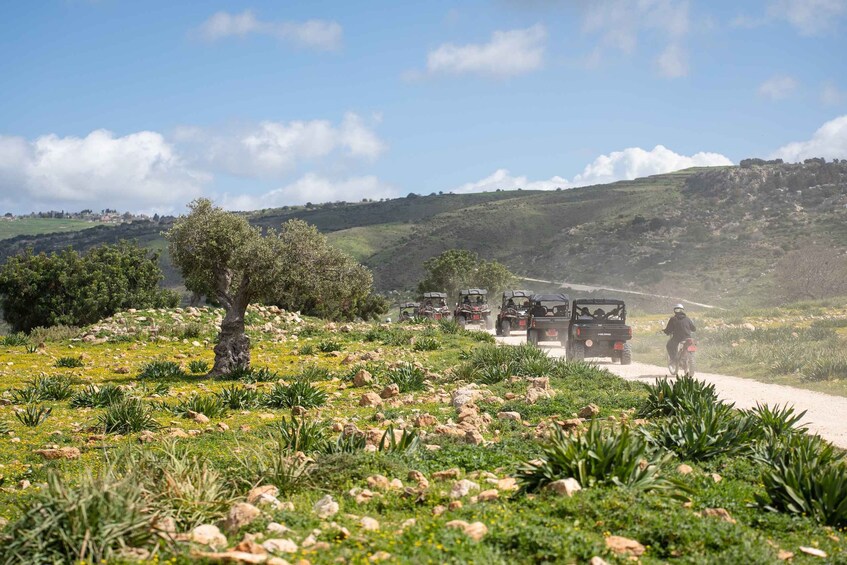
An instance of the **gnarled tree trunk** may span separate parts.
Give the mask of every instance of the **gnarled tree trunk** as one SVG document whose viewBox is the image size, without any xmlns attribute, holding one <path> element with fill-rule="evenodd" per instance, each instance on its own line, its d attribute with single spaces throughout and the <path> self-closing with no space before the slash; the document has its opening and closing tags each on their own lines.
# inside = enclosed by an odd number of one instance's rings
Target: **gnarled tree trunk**
<svg viewBox="0 0 847 565">
<path fill-rule="evenodd" d="M 215 356 L 214 365 L 208 376 L 216 376 L 226 374 L 238 367 L 250 367 L 250 341 L 245 332 L 245 319 L 246 311 L 249 301 L 246 290 L 248 281 L 244 279 L 236 295 L 232 297 L 226 292 L 218 292 L 218 299 L 226 311 L 220 327 L 217 343 L 214 348 Z M 226 288 L 229 289 L 229 277 L 225 276 Z"/>
</svg>

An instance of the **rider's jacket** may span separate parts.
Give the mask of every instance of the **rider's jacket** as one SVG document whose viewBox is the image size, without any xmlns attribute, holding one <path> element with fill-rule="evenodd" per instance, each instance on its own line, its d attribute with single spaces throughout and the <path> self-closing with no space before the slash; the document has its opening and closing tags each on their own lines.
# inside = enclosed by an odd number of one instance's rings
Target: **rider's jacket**
<svg viewBox="0 0 847 565">
<path fill-rule="evenodd" d="M 685 339 L 690 338 L 696 329 L 692 321 L 683 312 L 674 315 L 669 320 L 663 332 L 667 335 L 671 335 L 673 339 L 681 341 Z"/>
</svg>

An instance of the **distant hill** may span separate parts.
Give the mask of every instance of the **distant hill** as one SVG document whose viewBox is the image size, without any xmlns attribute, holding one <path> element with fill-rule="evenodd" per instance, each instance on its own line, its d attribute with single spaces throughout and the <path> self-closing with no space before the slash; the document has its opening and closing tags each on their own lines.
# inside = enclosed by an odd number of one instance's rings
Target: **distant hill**
<svg viewBox="0 0 847 565">
<path fill-rule="evenodd" d="M 317 207 L 267 210 L 248 215 L 254 225 L 275 226 L 293 217 L 305 219 L 327 234 L 333 242 L 373 269 L 378 287 L 383 290 L 412 288 L 422 276 L 422 261 L 446 249 L 458 247 L 474 250 L 487 259 L 498 259 L 521 276 L 638 289 L 729 305 L 741 302 L 766 302 L 774 297 L 773 266 L 786 252 L 816 242 L 847 250 L 847 162 L 824 163 L 817 159 L 803 164 L 760 163 L 737 167 L 694 169 L 606 185 L 556 191 L 507 191 L 476 194 L 413 196 L 380 202 L 322 205 Z M 69 245 L 83 249 L 109 240 L 136 239 L 146 245 L 164 247 L 159 232 L 168 227 L 168 223 L 135 222 L 123 225 L 48 236 L 20 237 L 4 241 L 0 258 L 31 245 L 37 250 L 53 250 Z M 170 284 L 180 280 L 164 260 Z"/>
<path fill-rule="evenodd" d="M 28 217 L 9 219 L 11 218 L 0 218 L 0 240 L 11 238 L 22 235 L 37 235 L 48 234 L 58 232 L 67 232 L 88 229 L 96 226 L 97 224 L 85 220 L 73 219 L 41 218 L 34 218 Z"/>
</svg>

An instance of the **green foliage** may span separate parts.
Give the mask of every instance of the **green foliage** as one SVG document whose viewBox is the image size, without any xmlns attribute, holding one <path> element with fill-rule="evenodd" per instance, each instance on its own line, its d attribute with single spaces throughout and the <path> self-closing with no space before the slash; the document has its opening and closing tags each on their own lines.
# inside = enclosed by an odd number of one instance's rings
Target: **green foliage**
<svg viewBox="0 0 847 565">
<path fill-rule="evenodd" d="M 102 386 L 92 385 L 86 385 L 82 390 L 77 392 L 71 399 L 70 404 L 71 408 L 85 408 L 105 407 L 117 402 L 121 401 L 127 396 L 121 387 L 113 385 L 106 385 Z"/>
<path fill-rule="evenodd" d="M 303 343 L 299 348 L 299 355 L 307 356 L 314 354 L 315 350 L 314 344 L 308 343 Z"/>
<path fill-rule="evenodd" d="M 7 435 L 11 430 L 10 426 L 9 426 L 8 422 L 0 420 L 0 437 Z"/>
<path fill-rule="evenodd" d="M 425 261 L 423 265 L 426 272 L 424 279 L 418 285 L 419 292 L 436 291 L 445 291 L 450 296 L 455 296 L 459 289 L 472 287 L 488 289 L 493 295 L 509 286 L 515 277 L 505 266 L 496 261 L 487 261 L 482 259 L 474 252 L 464 249 L 451 249 Z"/>
<path fill-rule="evenodd" d="M 836 527 L 847 527 L 847 464 L 842 453 L 834 451 L 831 445 L 824 442 L 818 437 L 801 434 L 791 434 L 782 441 L 773 444 L 767 457 L 770 467 L 762 473 L 761 479 L 767 496 L 755 495 L 759 505 L 770 510 L 808 516 L 825 525 Z"/>
<path fill-rule="evenodd" d="M 671 451 L 684 460 L 703 461 L 722 455 L 730 455 L 739 454 L 750 450 L 752 440 L 758 435 L 754 418 L 736 412 L 731 405 L 718 402 L 702 405 L 692 412 L 677 412 L 666 418 L 654 422 L 643 432 L 648 440 L 655 445 Z"/>
<path fill-rule="evenodd" d="M 441 332 L 445 334 L 452 335 L 459 334 L 462 329 L 460 325 L 456 321 L 451 318 L 443 318 L 438 322 L 438 326 Z"/>
<path fill-rule="evenodd" d="M 279 380 L 279 374 L 265 367 L 257 368 L 239 365 L 233 367 L 227 372 L 217 376 L 216 380 L 239 381 L 243 383 L 273 382 Z"/>
<path fill-rule="evenodd" d="M 666 378 L 657 379 L 653 385 L 647 385 L 648 395 L 639 408 L 637 414 L 641 418 L 650 418 L 675 414 L 686 414 L 698 412 L 701 407 L 715 404 L 718 400 L 714 385 L 692 378 L 687 375 L 673 380 Z"/>
<path fill-rule="evenodd" d="M 220 392 L 216 393 L 225 407 L 234 410 L 240 410 L 253 408 L 259 404 L 260 398 L 260 394 L 255 390 L 233 384 L 228 387 L 223 388 Z"/>
<path fill-rule="evenodd" d="M 522 344 L 517 346 L 484 345 L 476 348 L 465 356 L 465 362 L 458 368 L 457 373 L 462 379 L 488 384 L 495 384 L 516 375 L 530 377 L 538 377 L 548 375 L 556 365 L 556 361 L 548 356 L 545 351 L 527 344 Z"/>
<path fill-rule="evenodd" d="M 282 448 L 293 453 L 299 451 L 305 453 L 310 453 L 323 450 L 326 443 L 325 429 L 322 424 L 315 422 L 307 422 L 306 420 L 293 417 L 290 420 L 283 417 L 278 426 L 279 444 Z"/>
<path fill-rule="evenodd" d="M 40 393 L 34 386 L 28 386 L 21 389 L 12 389 L 11 392 L 13 404 L 19 405 L 35 403 L 40 401 Z"/>
<path fill-rule="evenodd" d="M 114 245 L 104 245 L 90 249 L 84 256 L 69 248 L 58 253 L 36 255 L 30 250 L 9 258 L 0 269 L 0 307 L 6 320 L 15 331 L 29 331 L 39 326 L 46 327 L 60 325 L 85 326 L 127 308 L 170 307 L 176 306 L 178 298 L 175 293 L 159 288 L 158 284 L 162 277 L 157 255 L 133 243 L 121 242 Z"/>
<path fill-rule="evenodd" d="M 56 360 L 55 366 L 61 368 L 76 368 L 83 367 L 84 363 L 81 357 L 77 357 L 65 356 L 66 357 L 61 357 Z"/>
<path fill-rule="evenodd" d="M 327 454 L 334 454 L 345 453 L 347 454 L 361 452 L 366 446 L 366 439 L 364 435 L 356 434 L 350 434 L 348 435 L 340 434 L 335 442 L 328 441 L 323 445 L 322 453 Z"/>
<path fill-rule="evenodd" d="M 98 427 L 103 429 L 105 433 L 127 434 L 147 430 L 153 430 L 159 427 L 152 415 L 151 410 L 142 400 L 135 398 L 127 398 L 121 401 L 108 405 L 105 411 L 98 417 Z"/>
<path fill-rule="evenodd" d="M 70 381 L 66 378 L 62 376 L 56 376 L 42 375 L 26 383 L 30 392 L 25 394 L 29 402 L 42 401 L 59 401 L 67 399 L 71 397 L 73 393 Z"/>
<path fill-rule="evenodd" d="M 141 389 L 144 396 L 158 395 L 159 396 L 165 396 L 169 393 L 170 387 L 169 383 L 163 382 L 158 382 L 152 383 L 142 382 Z"/>
<path fill-rule="evenodd" d="M 222 396 L 213 394 L 208 394 L 202 395 L 198 394 L 194 394 L 177 404 L 174 408 L 174 412 L 184 417 L 190 417 L 190 412 L 200 413 L 210 418 L 217 418 L 223 416 L 227 410 L 227 406 L 224 402 Z"/>
<path fill-rule="evenodd" d="M 0 562 L 42 564 L 75 562 L 98 563 L 113 559 L 125 547 L 143 547 L 153 540 L 155 533 L 150 526 L 155 518 L 145 499 L 142 487 L 133 476 L 119 476 L 108 469 L 96 476 L 87 471 L 78 479 L 65 478 L 57 473 L 47 474 L 47 485 L 26 508 L 23 516 L 9 526 L 7 539 L 0 539 Z"/>
<path fill-rule="evenodd" d="M 404 429 L 398 438 L 396 437 L 395 430 L 393 425 L 389 425 L 383 435 L 378 446 L 379 451 L 385 453 L 412 453 L 418 450 L 420 446 L 420 438 L 417 430 Z"/>
<path fill-rule="evenodd" d="M 31 427 L 36 427 L 43 423 L 50 415 L 52 411 L 52 408 L 34 404 L 30 404 L 23 408 L 15 411 L 15 416 L 24 426 Z"/>
<path fill-rule="evenodd" d="M 543 454 L 539 462 L 526 462 L 519 467 L 516 474 L 522 492 L 537 492 L 550 483 L 564 478 L 575 478 L 583 488 L 605 485 L 614 485 L 646 490 L 670 488 L 671 483 L 660 476 L 660 467 L 667 458 L 656 455 L 647 441 L 628 427 L 618 429 L 606 427 L 592 420 L 587 430 L 577 434 L 569 434 L 557 427 L 549 441 L 543 448 Z"/>
<path fill-rule="evenodd" d="M 397 384 L 401 393 L 420 391 L 425 389 L 426 373 L 424 370 L 410 363 L 406 363 L 385 372 L 385 377 L 390 383 Z"/>
<path fill-rule="evenodd" d="M 273 435 L 270 442 L 256 446 L 251 444 L 250 449 L 236 450 L 236 459 L 234 467 L 229 475 L 240 490 L 248 489 L 261 484 L 270 484 L 279 488 L 282 494 L 287 494 L 296 490 L 305 483 L 309 476 L 311 465 L 309 461 L 296 456 L 290 449 L 280 433 Z"/>
<path fill-rule="evenodd" d="M 319 342 L 317 347 L 320 352 L 325 353 L 329 353 L 341 350 L 341 346 L 339 342 L 335 340 L 331 339 L 327 339 Z"/>
<path fill-rule="evenodd" d="M 23 346 L 29 344 L 29 339 L 25 333 L 21 332 L 16 332 L 3 337 L 0 341 L 0 345 L 7 346 Z"/>
<path fill-rule="evenodd" d="M 806 414 L 805 410 L 796 414 L 793 407 L 786 404 L 781 407 L 778 404 L 773 407 L 766 404 L 761 406 L 757 401 L 756 407 L 744 412 L 750 417 L 754 419 L 756 427 L 768 435 L 774 437 L 783 437 L 794 433 L 805 434 L 808 429 L 799 424 Z"/>
<path fill-rule="evenodd" d="M 191 360 L 188 365 L 189 371 L 193 374 L 206 374 L 209 370 L 209 365 L 207 361 L 203 360 Z"/>
<path fill-rule="evenodd" d="M 413 350 L 418 351 L 433 351 L 439 349 L 441 345 L 438 339 L 434 337 L 426 336 L 418 337 L 414 342 Z"/>
<path fill-rule="evenodd" d="M 280 383 L 276 384 L 266 396 L 263 400 L 263 405 L 273 408 L 292 408 L 296 406 L 301 406 L 308 409 L 321 406 L 325 404 L 328 396 L 326 392 L 316 387 L 306 380 L 296 380 L 287 385 Z"/>
<path fill-rule="evenodd" d="M 175 379 L 184 378 L 186 375 L 178 363 L 171 361 L 151 361 L 142 366 L 138 376 L 139 379 Z"/>
<path fill-rule="evenodd" d="M 325 368 L 314 365 L 309 365 L 302 370 L 296 379 L 311 382 L 326 380 L 331 378 L 330 372 Z"/>
<path fill-rule="evenodd" d="M 61 342 L 70 340 L 79 337 L 82 330 L 78 327 L 59 324 L 47 327 L 37 327 L 30 331 L 30 341 L 37 343 L 42 343 Z"/>
</svg>

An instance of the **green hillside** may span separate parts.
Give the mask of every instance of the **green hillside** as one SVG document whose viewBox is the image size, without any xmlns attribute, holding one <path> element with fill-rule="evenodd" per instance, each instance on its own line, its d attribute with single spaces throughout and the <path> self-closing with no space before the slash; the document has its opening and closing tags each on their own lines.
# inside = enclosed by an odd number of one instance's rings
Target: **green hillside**
<svg viewBox="0 0 847 565">
<path fill-rule="evenodd" d="M 612 184 L 558 191 L 506 191 L 464 195 L 438 194 L 405 197 L 381 202 L 337 203 L 259 211 L 248 216 L 253 224 L 265 227 L 276 226 L 291 218 L 302 218 L 327 233 L 332 242 L 372 268 L 379 290 L 411 289 L 422 276 L 422 261 L 449 248 L 467 248 L 487 259 L 497 259 L 522 276 L 584 284 L 597 284 L 678 296 L 725 305 L 775 302 L 774 267 L 786 253 L 813 243 L 847 251 L 847 162 L 793 164 L 769 164 L 758 166 L 693 169 Z M 5 241 L 0 258 L 32 245 L 36 250 L 54 250 L 70 245 L 81 249 L 122 238 L 139 240 L 142 244 L 161 247 L 161 231 L 168 228 L 168 222 L 136 222 L 48 236 L 22 236 Z M 162 258 L 169 284 L 179 284 L 179 277 Z"/>
<path fill-rule="evenodd" d="M 0 219 L 0 240 L 11 238 L 18 236 L 28 236 L 44 234 L 50 234 L 58 232 L 70 232 L 92 228 L 98 225 L 85 220 L 71 219 L 45 218 L 17 218 L 15 219 Z"/>
</svg>

